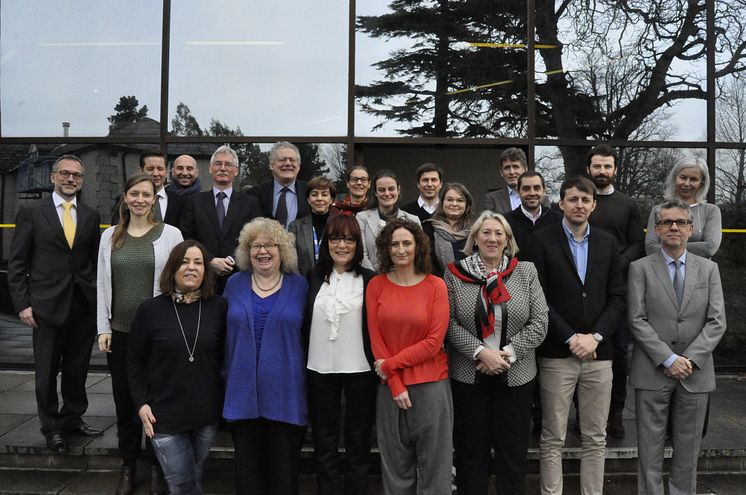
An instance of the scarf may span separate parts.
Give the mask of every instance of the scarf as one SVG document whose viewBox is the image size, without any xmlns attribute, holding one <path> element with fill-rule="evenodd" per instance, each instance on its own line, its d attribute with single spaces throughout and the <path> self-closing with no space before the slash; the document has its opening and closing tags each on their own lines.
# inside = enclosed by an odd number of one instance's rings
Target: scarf
<svg viewBox="0 0 746 495">
<path fill-rule="evenodd" d="M 166 191 L 167 190 L 181 196 L 187 196 L 201 192 L 201 183 L 199 177 L 197 177 L 194 183 L 190 186 L 186 187 L 182 186 L 175 181 L 170 182 L 166 187 Z"/>
<path fill-rule="evenodd" d="M 453 232 L 450 226 L 447 222 L 436 219 L 429 219 L 425 222 L 430 222 L 433 227 L 433 244 L 430 248 L 433 250 L 441 272 L 446 270 L 447 265 L 456 260 L 455 245 L 468 237 L 469 229 L 467 228 L 457 232 Z"/>
<path fill-rule="evenodd" d="M 201 298 L 201 289 L 197 289 L 197 290 L 189 292 L 183 293 L 176 290 L 171 294 L 171 297 L 174 302 L 184 304 L 190 304 L 197 301 Z"/>
<path fill-rule="evenodd" d="M 509 276 L 517 265 L 519 260 L 515 257 L 511 258 L 503 256 L 499 267 L 490 271 L 487 270 L 479 254 L 478 252 L 460 261 L 449 264 L 448 268 L 455 277 L 464 282 L 480 285 L 481 304 L 478 305 L 476 319 L 479 326 L 482 330 L 482 340 L 494 333 L 495 318 L 493 305 L 509 301 L 511 297 L 504 284 L 504 278 Z"/>
<path fill-rule="evenodd" d="M 353 215 L 362 210 L 366 208 L 368 204 L 368 200 L 367 196 L 361 203 L 353 203 L 349 194 L 343 200 L 335 201 L 332 205 L 332 207 L 337 208 L 341 214 Z"/>
</svg>

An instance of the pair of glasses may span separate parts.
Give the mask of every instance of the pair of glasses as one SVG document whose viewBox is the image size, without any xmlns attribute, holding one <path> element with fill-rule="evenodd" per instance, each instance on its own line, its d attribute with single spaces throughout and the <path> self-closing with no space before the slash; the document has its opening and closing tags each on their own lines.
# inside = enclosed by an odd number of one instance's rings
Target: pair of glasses
<svg viewBox="0 0 746 495">
<path fill-rule="evenodd" d="M 224 167 L 228 169 L 234 168 L 237 166 L 231 162 L 214 161 L 210 164 L 218 168 Z"/>
<path fill-rule="evenodd" d="M 369 182 L 369 178 L 365 177 L 350 177 L 349 182 L 354 183 L 359 183 L 364 184 Z"/>
<path fill-rule="evenodd" d="M 347 245 L 355 244 L 356 243 L 356 239 L 354 237 L 350 236 L 341 237 L 339 236 L 333 236 L 329 237 L 329 243 L 335 245 L 337 245 L 343 242 Z"/>
<path fill-rule="evenodd" d="M 72 172 L 65 170 L 60 170 L 60 171 L 53 172 L 58 175 L 64 179 L 68 179 L 71 177 L 75 180 L 82 180 L 84 176 L 84 174 L 76 172 Z"/>
<path fill-rule="evenodd" d="M 692 225 L 692 221 L 685 219 L 679 219 L 675 220 L 667 219 L 656 222 L 656 226 L 661 226 L 669 228 L 675 224 L 677 227 L 682 228 L 688 225 Z"/>
<path fill-rule="evenodd" d="M 277 247 L 277 244 L 272 242 L 268 242 L 263 244 L 256 243 L 252 243 L 249 248 L 253 251 L 257 252 L 262 250 L 263 249 L 268 251 Z"/>
</svg>

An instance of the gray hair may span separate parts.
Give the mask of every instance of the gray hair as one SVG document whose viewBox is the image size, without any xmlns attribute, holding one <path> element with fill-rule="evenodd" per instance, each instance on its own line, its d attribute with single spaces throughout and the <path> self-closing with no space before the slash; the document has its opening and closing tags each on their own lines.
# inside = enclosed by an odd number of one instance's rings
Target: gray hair
<svg viewBox="0 0 746 495">
<path fill-rule="evenodd" d="M 223 145 L 218 148 L 215 151 L 212 155 L 210 161 L 210 165 L 215 161 L 216 155 L 223 154 L 227 154 L 231 156 L 233 160 L 236 167 L 239 167 L 239 162 L 238 157 L 235 151 L 228 145 Z"/>
<path fill-rule="evenodd" d="M 503 254 L 512 257 L 516 255 L 519 250 L 511 228 L 509 224 L 503 215 L 489 210 L 484 210 L 474 222 L 471 227 L 463 251 L 466 255 L 474 254 L 475 238 L 483 223 L 487 220 L 495 220 L 500 223 L 506 235 L 506 246 Z"/>
<path fill-rule="evenodd" d="M 270 151 L 269 158 L 269 163 L 271 164 L 275 161 L 280 150 L 284 149 L 288 149 L 293 150 L 297 158 L 299 166 L 301 161 L 299 149 L 293 144 L 289 142 L 285 141 L 279 141 L 273 145 Z"/>
<path fill-rule="evenodd" d="M 655 223 L 657 224 L 660 220 L 662 210 L 665 210 L 677 208 L 682 210 L 686 212 L 689 222 L 693 221 L 693 214 L 689 205 L 682 201 L 678 199 L 674 199 L 665 202 L 658 207 L 655 211 Z"/>
<path fill-rule="evenodd" d="M 55 160 L 52 166 L 51 172 L 56 172 L 59 167 L 59 163 L 66 160 L 76 161 L 85 172 L 85 167 L 82 161 L 78 156 L 70 154 L 66 154 L 61 156 Z"/>
<path fill-rule="evenodd" d="M 676 178 L 683 169 L 692 168 L 698 169 L 702 179 L 701 185 L 695 196 L 696 203 L 705 202 L 710 185 L 709 171 L 705 160 L 694 155 L 688 155 L 677 162 L 669 173 L 666 179 L 666 187 L 664 193 L 664 200 L 671 201 L 677 199 Z"/>
</svg>

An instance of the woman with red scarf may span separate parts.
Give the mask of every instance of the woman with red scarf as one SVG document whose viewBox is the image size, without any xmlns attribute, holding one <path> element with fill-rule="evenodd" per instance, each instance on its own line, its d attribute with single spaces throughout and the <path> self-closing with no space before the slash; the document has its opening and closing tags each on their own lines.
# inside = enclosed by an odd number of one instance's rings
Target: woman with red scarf
<svg viewBox="0 0 746 495">
<path fill-rule="evenodd" d="M 509 225 L 502 215 L 485 210 L 471 227 L 464 250 L 469 256 L 448 266 L 445 276 L 450 306 L 450 321 L 447 333 L 449 363 L 454 409 L 454 436 L 456 480 L 459 495 L 486 494 L 488 490 L 491 460 L 490 449 L 494 450 L 497 489 L 499 494 L 523 494 L 525 490 L 525 476 L 533 394 L 537 370 L 535 350 L 544 339 L 547 331 L 548 307 L 533 264 L 519 261 L 516 255 L 518 249 Z"/>
<path fill-rule="evenodd" d="M 332 204 L 332 216 L 341 213 L 355 216 L 360 211 L 364 210 L 370 207 L 371 202 L 368 194 L 370 187 L 370 175 L 366 167 L 359 165 L 354 165 L 346 174 L 346 181 L 349 193 L 344 199 L 336 201 Z"/>
</svg>

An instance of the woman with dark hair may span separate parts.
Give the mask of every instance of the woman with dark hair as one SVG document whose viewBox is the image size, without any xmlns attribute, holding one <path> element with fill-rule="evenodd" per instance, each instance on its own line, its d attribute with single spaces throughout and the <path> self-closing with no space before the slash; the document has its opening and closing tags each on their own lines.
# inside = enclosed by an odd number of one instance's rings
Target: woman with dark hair
<svg viewBox="0 0 746 495">
<path fill-rule="evenodd" d="M 306 279 L 297 274 L 297 260 L 293 237 L 275 220 L 259 217 L 246 224 L 241 231 L 234 257 L 241 271 L 229 277 L 224 293 L 228 303 L 225 357 L 223 369 L 226 385 L 223 415 L 230 423 L 235 450 L 236 494 L 276 494 L 291 495 L 297 493 L 301 451 L 307 423 L 306 361 L 302 330 L 308 286 Z"/>
<path fill-rule="evenodd" d="M 391 170 L 379 170 L 373 180 L 373 187 L 376 199 L 370 208 L 358 213 L 356 218 L 360 226 L 363 241 L 364 257 L 362 265 L 368 269 L 379 270 L 379 255 L 376 245 L 376 239 L 383 226 L 394 219 L 401 218 L 408 219 L 420 226 L 420 221 L 418 217 L 399 209 L 400 191 L 400 185 L 398 177 Z"/>
<path fill-rule="evenodd" d="M 370 463 L 371 430 L 373 421 L 376 392 L 376 376 L 373 370 L 373 360 L 365 313 L 364 296 L 368 283 L 375 273 L 362 267 L 363 250 L 359 226 L 352 216 L 340 215 L 333 218 L 326 224 L 316 272 L 311 280 L 307 304 L 309 329 L 308 370 L 309 405 L 317 470 L 316 478 L 319 495 L 364 495 L 367 491 L 367 480 Z M 345 407 L 344 427 L 345 459 L 338 453 L 340 421 L 343 396 Z"/>
<path fill-rule="evenodd" d="M 470 228 L 474 220 L 473 205 L 473 199 L 469 191 L 462 183 L 448 183 L 441 190 L 438 206 L 432 217 L 423 223 L 423 229 L 429 238 L 432 258 L 433 272 L 436 276 L 442 277 L 449 263 L 460 260 L 466 257 L 463 251 Z"/>
<path fill-rule="evenodd" d="M 665 201 L 680 200 L 689 205 L 693 217 L 692 234 L 687 243 L 687 250 L 697 255 L 709 258 L 715 255 L 719 248 L 722 238 L 722 222 L 720 209 L 715 205 L 707 202 L 707 195 L 710 185 L 709 171 L 704 159 L 691 155 L 678 161 L 667 176 L 664 197 Z M 650 213 L 645 240 L 645 248 L 648 255 L 660 250 L 660 241 L 655 228 L 656 217 L 661 205 L 655 205 Z"/>
<path fill-rule="evenodd" d="M 448 365 L 443 343 L 449 320 L 448 296 L 445 284 L 442 279 L 429 274 L 430 257 L 427 238 L 418 224 L 407 219 L 394 219 L 382 229 L 377 242 L 382 274 L 377 276 L 370 282 L 366 296 L 368 322 L 376 372 L 385 383 L 379 386 L 376 409 L 377 437 L 381 455 L 384 492 L 388 494 L 408 493 L 451 494 L 452 437 L 453 415 L 450 387 L 448 383 Z"/>
<path fill-rule="evenodd" d="M 155 220 L 154 207 L 156 199 L 153 179 L 147 174 L 137 173 L 127 180 L 119 209 L 119 223 L 105 230 L 102 234 L 99 247 L 97 277 L 97 324 L 99 349 L 107 354 L 107 362 L 110 370 L 113 396 L 116 409 L 118 444 L 122 462 L 120 477 L 116 491 L 118 495 L 133 493 L 136 476 L 136 461 L 139 456 L 142 439 L 142 426 L 138 419 L 127 378 L 126 361 L 130 328 L 130 324 L 140 303 L 160 294 L 159 279 L 164 266 L 173 247 L 183 240 L 180 231 L 174 227 Z M 154 461 L 151 465 L 151 493 L 166 493 L 162 470 Z M 146 448 L 151 451 L 150 443 L 146 441 Z"/>
<path fill-rule="evenodd" d="M 524 494 L 525 476 L 533 394 L 537 370 L 535 350 L 547 335 L 548 309 L 536 270 L 532 263 L 518 261 L 516 254 L 518 249 L 509 224 L 501 214 L 487 210 L 482 213 L 471 227 L 464 250 L 470 255 L 462 260 L 451 263 L 445 275 L 450 307 L 450 321 L 447 337 L 455 417 L 454 432 L 456 482 L 459 495 L 487 495 L 493 451 L 497 485 L 501 494 Z"/>
<path fill-rule="evenodd" d="M 202 494 L 202 469 L 216 434 L 221 414 L 224 388 L 221 373 L 225 332 L 226 301 L 215 293 L 215 283 L 207 261 L 208 255 L 203 246 L 195 240 L 186 240 L 173 248 L 160 277 L 161 296 L 142 302 L 132 321 L 127 360 L 127 367 L 132 397 L 146 436 L 150 439 L 165 476 L 171 495 Z"/>
<path fill-rule="evenodd" d="M 298 267 L 299 273 L 308 279 L 313 274 L 319 255 L 323 232 L 330 215 L 330 207 L 336 194 L 336 188 L 333 181 L 327 177 L 317 176 L 309 181 L 306 188 L 307 200 L 311 209 L 311 214 L 295 220 L 288 226 L 288 232 L 295 234 L 295 245 L 298 258 Z"/>
<path fill-rule="evenodd" d="M 354 215 L 363 210 L 369 207 L 370 201 L 368 194 L 370 187 L 370 175 L 366 167 L 359 165 L 355 165 L 348 170 L 345 177 L 349 194 L 342 199 L 333 203 L 332 208 L 333 214 L 342 213 Z"/>
</svg>

